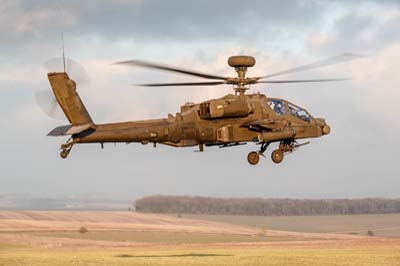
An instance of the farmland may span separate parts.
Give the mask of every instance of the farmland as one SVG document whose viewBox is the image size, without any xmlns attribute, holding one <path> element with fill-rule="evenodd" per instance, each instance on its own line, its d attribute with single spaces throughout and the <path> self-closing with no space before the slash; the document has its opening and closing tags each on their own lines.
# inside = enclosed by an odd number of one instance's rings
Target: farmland
<svg viewBox="0 0 400 266">
<path fill-rule="evenodd" d="M 391 266 L 400 265 L 400 254 L 399 247 L 347 247 L 340 248 L 334 247 L 312 247 L 290 248 L 283 246 L 263 248 L 258 247 L 250 248 L 222 248 L 216 249 L 192 248 L 146 250 L 128 249 L 118 249 L 106 250 L 102 249 L 84 250 L 71 250 L 49 249 L 45 250 L 33 249 L 8 249 L 0 251 L 0 265 L 12 266 L 17 265 L 41 265 L 45 266 L 50 265 L 56 266 L 73 265 L 96 265 L 100 266 L 111 265 L 189 265 L 300 265 L 386 265 Z"/>
<path fill-rule="evenodd" d="M 289 231 L 301 232 L 324 233 L 338 233 L 363 235 L 369 231 L 373 231 L 375 236 L 390 237 L 400 237 L 400 214 L 371 214 L 369 215 L 344 215 L 322 216 L 235 216 L 213 215 L 184 215 L 185 218 L 219 222 L 241 225 L 265 229 Z"/>
<path fill-rule="evenodd" d="M 356 235 L 348 233 L 332 233 L 338 228 L 329 228 L 325 232 L 320 225 L 328 221 L 305 218 L 302 223 L 292 217 L 277 221 L 253 217 L 221 217 L 182 217 L 152 214 L 144 214 L 129 212 L 26 212 L 0 211 L 0 266 L 29 265 L 37 266 L 48 265 L 180 265 L 370 265 L 400 265 L 400 239 L 393 236 L 391 238 L 375 236 Z M 397 216 L 373 218 L 374 225 L 383 227 L 396 225 Z M 366 231 L 364 226 L 369 217 L 354 217 L 360 224 L 359 231 Z M 344 224 L 349 223 L 348 218 L 336 217 L 334 222 L 342 221 L 339 229 L 347 228 Z M 89 230 L 85 233 L 79 233 L 78 229 L 83 226 Z M 283 230 L 297 224 L 292 231 Z M 304 231 L 313 227 L 317 228 L 312 232 Z M 357 229 L 353 222 L 352 229 Z M 313 225 L 306 224 L 313 221 Z"/>
</svg>

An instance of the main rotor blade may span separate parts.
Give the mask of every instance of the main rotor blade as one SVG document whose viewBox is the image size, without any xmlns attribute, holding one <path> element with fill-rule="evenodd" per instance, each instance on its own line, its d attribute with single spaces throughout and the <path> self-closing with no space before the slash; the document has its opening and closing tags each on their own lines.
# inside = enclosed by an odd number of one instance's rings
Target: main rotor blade
<svg viewBox="0 0 400 266">
<path fill-rule="evenodd" d="M 134 84 L 138 86 L 153 87 L 158 87 L 177 86 L 211 86 L 218 85 L 227 84 L 226 82 L 222 81 L 221 82 L 217 81 L 218 82 L 197 82 L 179 83 L 161 83 L 143 84 Z"/>
<path fill-rule="evenodd" d="M 261 81 L 257 81 L 256 84 L 261 83 L 302 83 L 319 82 L 329 82 L 340 81 L 351 80 L 348 78 L 340 78 L 336 79 L 318 79 L 300 80 L 271 80 Z"/>
<path fill-rule="evenodd" d="M 259 79 L 263 79 L 268 78 L 275 76 L 281 75 L 298 72 L 307 70 L 314 69 L 327 66 L 341 63 L 345 62 L 350 61 L 364 57 L 365 56 L 354 54 L 349 53 L 345 53 L 343 54 L 319 61 L 309 64 L 293 68 L 275 73 L 259 77 Z"/>
<path fill-rule="evenodd" d="M 127 61 L 122 61 L 114 63 L 114 65 L 124 65 L 135 66 L 144 67 L 162 70 L 174 72 L 189 75 L 205 78 L 210 79 L 223 80 L 227 79 L 225 77 L 207 74 L 197 72 L 189 70 L 177 68 L 169 66 L 156 64 L 137 60 L 131 60 Z"/>
</svg>

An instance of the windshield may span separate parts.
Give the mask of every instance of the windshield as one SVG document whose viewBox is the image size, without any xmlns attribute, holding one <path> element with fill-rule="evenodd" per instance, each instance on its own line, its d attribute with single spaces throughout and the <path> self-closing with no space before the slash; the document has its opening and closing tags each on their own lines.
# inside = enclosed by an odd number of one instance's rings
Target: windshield
<svg viewBox="0 0 400 266">
<path fill-rule="evenodd" d="M 307 122 L 309 122 L 311 121 L 311 117 L 307 111 L 291 104 L 288 104 L 290 114 L 294 116 Z"/>
<path fill-rule="evenodd" d="M 285 103 L 281 100 L 273 99 L 275 100 L 269 100 L 268 103 L 271 108 L 275 113 L 279 115 L 283 115 L 287 113 L 286 112 Z"/>
</svg>

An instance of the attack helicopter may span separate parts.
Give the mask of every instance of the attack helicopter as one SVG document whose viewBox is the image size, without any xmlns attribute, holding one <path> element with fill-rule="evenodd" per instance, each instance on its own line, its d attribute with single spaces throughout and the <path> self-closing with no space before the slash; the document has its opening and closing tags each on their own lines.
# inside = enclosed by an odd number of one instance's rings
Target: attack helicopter
<svg viewBox="0 0 400 266">
<path fill-rule="evenodd" d="M 248 163 L 255 166 L 259 161 L 261 157 L 265 157 L 265 153 L 270 144 L 275 142 L 279 143 L 278 148 L 272 151 L 271 158 L 274 163 L 280 164 L 287 153 L 291 153 L 309 142 L 299 143 L 298 140 L 321 137 L 329 134 L 331 130 L 325 119 L 312 116 L 307 110 L 287 100 L 283 99 L 270 97 L 260 93 L 246 93 L 250 85 L 259 84 L 275 84 L 342 81 L 347 78 L 324 79 L 278 80 L 271 80 L 272 77 L 308 70 L 353 60 L 360 56 L 349 54 L 343 54 L 325 60 L 258 77 L 246 77 L 247 69 L 254 66 L 256 62 L 254 57 L 241 55 L 228 57 L 228 65 L 236 70 L 237 76 L 230 77 L 208 74 L 176 67 L 137 60 L 119 61 L 113 65 L 142 67 L 189 75 L 212 81 L 173 83 L 151 83 L 138 85 L 149 87 L 188 86 L 206 86 L 231 85 L 235 93 L 226 95 L 220 98 L 207 100 L 200 103 L 186 103 L 180 107 L 180 111 L 174 115 L 170 114 L 165 118 L 147 120 L 100 124 L 95 124 L 88 112 L 77 91 L 77 83 L 71 79 L 66 71 L 52 72 L 47 74 L 55 99 L 67 118 L 70 124 L 57 127 L 50 132 L 47 136 L 70 136 L 67 142 L 61 145 L 61 158 L 66 159 L 74 145 L 86 143 L 99 143 L 103 147 L 103 143 L 132 143 L 136 142 L 144 144 L 162 144 L 174 147 L 185 147 L 198 146 L 198 151 L 203 152 L 205 147 L 214 146 L 225 148 L 249 143 L 253 143 L 259 146 L 257 150 L 249 152 L 247 156 Z"/>
</svg>

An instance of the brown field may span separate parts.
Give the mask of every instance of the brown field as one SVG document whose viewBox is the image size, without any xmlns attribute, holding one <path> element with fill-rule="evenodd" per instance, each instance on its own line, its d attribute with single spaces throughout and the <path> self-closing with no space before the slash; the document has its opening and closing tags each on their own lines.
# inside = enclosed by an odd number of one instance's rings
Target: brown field
<svg viewBox="0 0 400 266">
<path fill-rule="evenodd" d="M 375 236 L 384 237 L 400 237 L 400 214 L 379 214 L 357 215 L 343 215 L 321 216 L 240 216 L 218 215 L 185 215 L 182 217 L 191 219 L 212 221 L 246 226 L 258 228 L 266 228 L 274 230 L 320 233 L 354 234 L 361 235 L 366 235 L 368 231 L 373 231 Z"/>
<path fill-rule="evenodd" d="M 239 234 L 251 234 L 255 230 L 238 225 L 230 225 L 221 227 L 221 223 L 208 221 L 185 219 L 180 219 L 164 215 L 148 214 L 144 214 L 132 212 L 80 211 L 73 212 L 67 211 L 0 211 L 0 232 L 47 231 L 76 231 L 79 227 L 84 226 L 88 228 L 92 231 L 137 231 L 185 232 L 208 233 Z"/>
<path fill-rule="evenodd" d="M 187 265 L 356 265 L 400 265 L 400 238 L 371 237 L 358 235 L 338 233 L 323 233 L 293 232 L 277 230 L 270 230 L 242 225 L 195 219 L 179 218 L 171 216 L 128 212 L 78 212 L 56 211 L 47 212 L 29 211 L 0 211 L 0 266 L 29 265 Z M 82 234 L 77 231 L 81 226 L 85 226 L 89 232 Z"/>
</svg>

